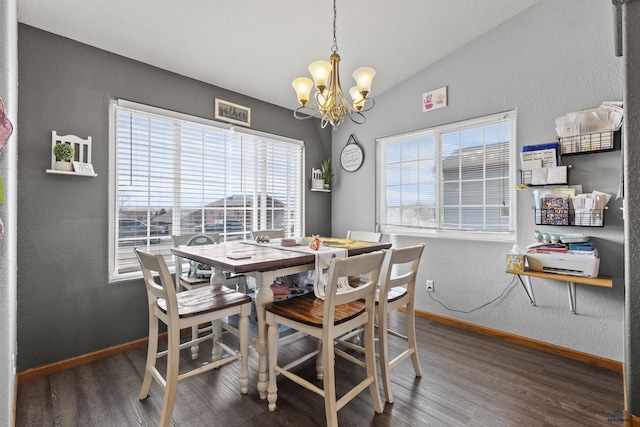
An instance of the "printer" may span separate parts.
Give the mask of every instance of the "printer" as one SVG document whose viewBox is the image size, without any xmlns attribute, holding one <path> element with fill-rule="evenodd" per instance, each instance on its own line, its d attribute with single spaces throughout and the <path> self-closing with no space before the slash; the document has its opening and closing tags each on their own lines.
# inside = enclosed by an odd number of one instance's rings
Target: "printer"
<svg viewBox="0 0 640 427">
<path fill-rule="evenodd" d="M 533 249 L 526 253 L 526 257 L 529 269 L 535 271 L 585 277 L 598 277 L 599 273 L 600 258 L 595 247 L 592 251 L 570 250 L 563 252 L 546 252 L 542 250 Z"/>
</svg>

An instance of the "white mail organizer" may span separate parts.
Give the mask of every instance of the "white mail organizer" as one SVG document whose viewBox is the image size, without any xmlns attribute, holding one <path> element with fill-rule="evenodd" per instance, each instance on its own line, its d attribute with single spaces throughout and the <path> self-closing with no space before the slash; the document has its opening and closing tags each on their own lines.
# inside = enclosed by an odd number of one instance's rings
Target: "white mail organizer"
<svg viewBox="0 0 640 427">
<path fill-rule="evenodd" d="M 537 160 L 542 162 L 542 167 L 554 167 L 558 166 L 557 159 L 557 154 L 555 149 L 547 149 L 545 150 L 538 150 L 523 152 L 520 153 L 521 161 L 521 165 L 523 169 L 525 169 L 525 165 L 529 165 L 533 166 L 540 163 L 538 162 L 533 162 L 529 163 L 529 161 L 533 161 Z"/>
<path fill-rule="evenodd" d="M 521 183 L 529 185 L 540 185 L 563 184 L 568 184 L 568 179 L 567 170 L 570 166 L 555 166 L 557 167 L 541 168 L 526 170 L 521 170 Z"/>
<path fill-rule="evenodd" d="M 605 132 L 619 130 L 623 116 L 623 110 L 614 106 L 604 104 L 597 108 L 569 113 L 556 119 L 556 132 L 561 138 L 592 133 Z"/>
<path fill-rule="evenodd" d="M 557 153 L 555 149 L 546 149 L 544 150 L 539 150 L 520 152 L 521 162 L 521 183 L 529 185 L 567 184 L 567 167 L 558 165 Z"/>
</svg>

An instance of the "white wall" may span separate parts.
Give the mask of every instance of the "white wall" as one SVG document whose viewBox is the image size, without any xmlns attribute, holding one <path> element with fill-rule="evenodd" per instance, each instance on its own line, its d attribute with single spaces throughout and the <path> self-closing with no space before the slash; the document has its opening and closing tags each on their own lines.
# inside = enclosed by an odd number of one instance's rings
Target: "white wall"
<svg viewBox="0 0 640 427">
<path fill-rule="evenodd" d="M 608 0 L 544 0 L 382 95 L 376 96 L 375 83 L 371 91 L 376 99 L 376 107 L 367 114 L 367 123 L 361 126 L 345 123 L 334 133 L 332 158 L 337 159 L 350 134 L 354 132 L 365 151 L 365 163 L 357 172 L 349 173 L 338 168 L 332 199 L 332 234 L 341 236 L 349 229 L 375 229 L 375 138 L 510 110 L 517 109 L 518 152 L 522 146 L 549 142 L 555 139 L 555 118 L 566 113 L 596 107 L 604 101 L 622 100 L 623 60 L 614 56 L 612 8 Z M 538 307 L 532 307 L 523 289 L 513 282 L 514 276 L 505 274 L 505 256 L 512 244 L 397 236 L 387 238 L 402 246 L 425 241 L 426 249 L 418 280 L 417 308 L 426 311 L 619 361 L 623 361 L 623 226 L 619 201 L 610 201 L 603 228 L 535 226 L 530 188 L 517 194 L 517 241 L 522 248 L 532 242 L 534 229 L 591 235 L 602 256 L 600 272 L 614 277 L 612 289 L 577 285 L 577 315 L 570 314 L 566 284 L 534 278 L 533 285 Z M 570 175 L 571 183 L 582 184 L 585 191 L 599 190 L 616 195 L 621 172 L 621 151 L 565 157 L 565 162 L 574 165 Z M 448 85 L 449 107 L 422 114 L 420 103 L 422 92 Z M 432 295 L 451 309 L 469 311 L 497 297 L 506 287 L 510 288 L 497 302 L 469 314 L 446 310 L 424 291 L 425 279 L 435 280 L 435 291 Z M 424 34 L 438 43 L 438 35 Z"/>
<path fill-rule="evenodd" d="M 5 187 L 5 203 L 0 206 L 0 218 L 4 222 L 5 234 L 0 242 L 0 385 L 0 425 L 7 426 L 12 425 L 14 403 L 17 315 L 16 280 L 17 258 L 16 245 L 17 161 L 17 131 L 14 132 L 0 158 L 0 175 L 3 179 Z M 15 0 L 0 0 L 0 97 L 4 101 L 7 114 L 16 129 L 18 104 L 17 95 L 17 8 Z"/>
</svg>

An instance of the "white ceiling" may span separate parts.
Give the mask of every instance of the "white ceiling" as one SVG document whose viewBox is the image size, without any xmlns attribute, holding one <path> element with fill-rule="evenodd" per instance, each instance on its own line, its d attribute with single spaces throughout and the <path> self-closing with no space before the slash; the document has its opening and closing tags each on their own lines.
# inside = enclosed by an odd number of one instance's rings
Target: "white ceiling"
<svg viewBox="0 0 640 427">
<path fill-rule="evenodd" d="M 297 105 L 291 83 L 294 78 L 308 74 L 307 65 L 314 60 L 327 59 L 331 53 L 333 6 L 330 0 L 18 0 L 18 17 L 20 22 L 130 58 L 293 110 Z M 378 71 L 372 87 L 372 97 L 382 93 L 475 38 L 541 0 L 337 0 L 337 38 L 341 64 L 341 81 L 346 90 L 352 85 L 351 71 L 361 66 L 371 66 Z"/>
</svg>

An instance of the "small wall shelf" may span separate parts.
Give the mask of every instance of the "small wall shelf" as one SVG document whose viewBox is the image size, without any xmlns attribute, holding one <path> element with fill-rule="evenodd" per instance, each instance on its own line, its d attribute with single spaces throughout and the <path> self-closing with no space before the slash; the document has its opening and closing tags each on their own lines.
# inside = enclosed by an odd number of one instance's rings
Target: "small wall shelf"
<svg viewBox="0 0 640 427">
<path fill-rule="evenodd" d="M 329 193 L 332 191 L 329 189 L 321 189 L 311 188 L 310 190 L 314 192 L 324 192 Z"/>
<path fill-rule="evenodd" d="M 536 209 L 535 207 L 532 207 L 535 213 L 535 225 L 577 226 L 590 227 L 604 227 L 604 213 L 607 208 L 603 209 L 582 209 L 577 211 L 569 208 L 565 209 L 543 208 Z"/>
<path fill-rule="evenodd" d="M 91 151 L 92 139 L 90 135 L 87 139 L 82 139 L 74 135 L 58 135 L 56 131 L 52 131 L 51 146 L 51 169 L 47 169 L 45 173 L 67 175 L 96 177 L 97 175 L 94 171 L 91 162 Z M 63 143 L 70 144 L 75 149 L 75 155 L 72 160 L 74 165 L 75 170 L 69 171 L 56 169 L 56 158 L 53 153 L 53 149 L 57 143 Z"/>
<path fill-rule="evenodd" d="M 64 171 L 53 169 L 48 169 L 47 168 L 46 173 L 50 174 L 54 174 L 71 175 L 80 176 L 97 177 L 97 173 L 86 173 L 71 171 Z"/>
<path fill-rule="evenodd" d="M 561 155 L 569 155 L 584 154 L 602 152 L 617 150 L 621 149 L 621 136 L 620 131 L 608 131 L 604 132 L 598 132 L 578 135 L 567 137 L 560 137 Z"/>
<path fill-rule="evenodd" d="M 531 184 L 532 180 L 533 170 L 519 170 L 520 174 L 520 183 L 532 187 L 550 185 L 569 185 L 569 173 L 572 168 L 572 165 L 566 165 L 566 180 L 563 182 L 556 182 L 541 184 Z"/>
<path fill-rule="evenodd" d="M 567 283 L 568 293 L 571 313 L 576 315 L 576 284 L 579 284 L 611 288 L 613 284 L 611 276 L 600 276 L 592 278 L 586 277 L 566 275 L 553 273 L 540 272 L 527 270 L 523 271 L 518 271 L 506 270 L 506 273 L 517 275 L 517 276 L 529 298 L 532 306 L 536 306 L 535 299 L 529 277 L 534 277 L 565 282 Z M 521 277 L 524 276 L 524 281 Z"/>
</svg>

